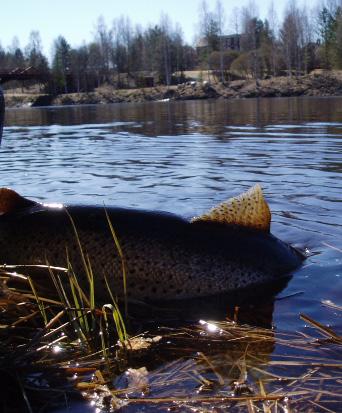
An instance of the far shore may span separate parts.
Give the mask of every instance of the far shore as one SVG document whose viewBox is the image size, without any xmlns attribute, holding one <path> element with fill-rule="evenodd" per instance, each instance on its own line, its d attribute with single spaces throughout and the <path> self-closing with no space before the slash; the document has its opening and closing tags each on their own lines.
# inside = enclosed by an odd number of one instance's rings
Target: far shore
<svg viewBox="0 0 342 413">
<path fill-rule="evenodd" d="M 225 84 L 204 82 L 187 82 L 181 85 L 163 86 L 135 89 L 116 89 L 109 85 L 99 87 L 93 92 L 60 94 L 55 96 L 39 93 L 14 92 L 10 90 L 5 92 L 6 107 L 20 107 L 66 105 L 95 104 L 103 104 L 127 102 L 137 103 L 151 101 L 186 100 L 219 98 L 224 99 L 241 98 L 274 97 L 319 96 L 342 96 L 342 71 L 323 71 L 319 70 L 305 76 L 295 77 L 275 77 L 256 81 L 251 79 L 230 81 Z"/>
</svg>

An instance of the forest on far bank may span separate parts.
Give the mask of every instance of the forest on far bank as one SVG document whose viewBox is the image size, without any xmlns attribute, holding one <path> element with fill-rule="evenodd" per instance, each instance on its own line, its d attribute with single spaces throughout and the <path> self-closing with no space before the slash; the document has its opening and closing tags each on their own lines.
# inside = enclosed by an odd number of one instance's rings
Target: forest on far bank
<svg viewBox="0 0 342 413">
<path fill-rule="evenodd" d="M 213 74 L 216 81 L 223 83 L 236 78 L 249 78 L 262 79 L 274 76 L 296 76 L 305 74 L 315 69 L 342 69 L 342 0 L 321 1 L 314 9 L 297 6 L 295 1 L 290 0 L 280 21 L 277 16 L 272 2 L 267 19 L 260 19 L 256 6 L 252 2 L 246 7 L 225 10 L 222 0 L 218 0 L 214 9 L 210 9 L 205 0 L 199 4 L 196 40 L 193 45 L 185 43 L 180 24 L 174 24 L 166 14 L 162 15 L 158 23 L 144 27 L 132 24 L 129 17 L 121 16 L 114 19 L 109 26 L 101 15 L 97 20 L 92 41 L 73 48 L 62 34 L 53 42 L 51 60 L 43 52 L 42 43 L 39 31 L 33 30 L 25 47 L 20 47 L 18 40 L 14 38 L 12 44 L 6 48 L 0 45 L 0 72 L 31 67 L 40 73 L 46 74 L 50 80 L 44 87 L 48 93 L 89 92 L 102 85 L 110 85 L 118 89 L 134 88 L 147 86 L 179 84 L 186 80 L 185 72 L 192 71 L 200 74 L 207 71 Z M 7 87 L 16 87 L 16 82 L 9 82 Z"/>
</svg>

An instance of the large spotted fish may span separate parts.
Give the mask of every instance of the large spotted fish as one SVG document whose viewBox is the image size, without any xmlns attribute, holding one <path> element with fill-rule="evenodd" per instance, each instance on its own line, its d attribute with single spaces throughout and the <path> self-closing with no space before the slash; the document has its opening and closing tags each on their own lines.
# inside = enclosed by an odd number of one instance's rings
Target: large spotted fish
<svg viewBox="0 0 342 413">
<path fill-rule="evenodd" d="M 83 283 L 87 281 L 80 247 L 70 219 L 74 222 L 83 251 L 84 257 L 88 257 L 95 277 L 95 296 L 100 299 L 106 295 L 104 274 L 108 280 L 113 291 L 119 296 L 123 293 L 122 262 L 109 225 L 110 221 L 119 241 L 126 267 L 127 294 L 134 299 L 145 300 L 184 299 L 218 294 L 275 281 L 289 274 L 301 264 L 303 257 L 299 252 L 270 234 L 270 211 L 258 184 L 245 193 L 219 205 L 205 214 L 190 221 L 169 213 L 119 208 L 106 208 L 98 206 L 79 206 L 45 205 L 29 200 L 6 188 L 0 189 L 0 263 L 15 264 L 47 264 L 58 266 L 67 266 L 67 257 L 74 271 Z"/>
</svg>

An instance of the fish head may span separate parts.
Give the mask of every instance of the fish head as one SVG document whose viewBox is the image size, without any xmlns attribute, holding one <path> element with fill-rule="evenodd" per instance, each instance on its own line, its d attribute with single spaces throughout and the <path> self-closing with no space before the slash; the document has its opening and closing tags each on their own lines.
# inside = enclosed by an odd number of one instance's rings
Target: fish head
<svg viewBox="0 0 342 413">
<path fill-rule="evenodd" d="M 6 214 L 31 207 L 39 204 L 35 202 L 23 197 L 13 190 L 9 188 L 0 188 L 0 216 Z"/>
</svg>

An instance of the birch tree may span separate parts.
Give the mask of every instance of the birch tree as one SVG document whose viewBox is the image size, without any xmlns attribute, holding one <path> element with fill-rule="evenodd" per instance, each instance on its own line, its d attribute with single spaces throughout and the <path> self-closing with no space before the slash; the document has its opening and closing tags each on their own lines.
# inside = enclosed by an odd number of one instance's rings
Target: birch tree
<svg viewBox="0 0 342 413">
<path fill-rule="evenodd" d="M 218 29 L 219 42 L 220 64 L 220 71 L 221 81 L 223 84 L 225 80 L 224 75 L 224 55 L 223 57 L 224 52 L 223 35 L 225 18 L 224 11 L 221 0 L 217 0 L 216 7 L 216 17 Z"/>
<path fill-rule="evenodd" d="M 301 20 L 301 14 L 294 1 L 291 1 L 285 12 L 284 20 L 280 30 L 280 39 L 286 64 L 288 76 L 291 77 L 294 69 L 297 75 L 299 74 L 302 68 L 302 62 L 301 47 L 303 44 L 303 26 Z"/>
<path fill-rule="evenodd" d="M 277 54 L 277 41 L 276 41 L 278 33 L 278 21 L 277 14 L 275 9 L 273 0 L 272 0 L 270 4 L 270 5 L 268 13 L 268 19 L 270 27 L 272 34 L 270 45 L 271 45 L 271 56 L 272 72 L 273 76 L 276 76 Z"/>
</svg>

